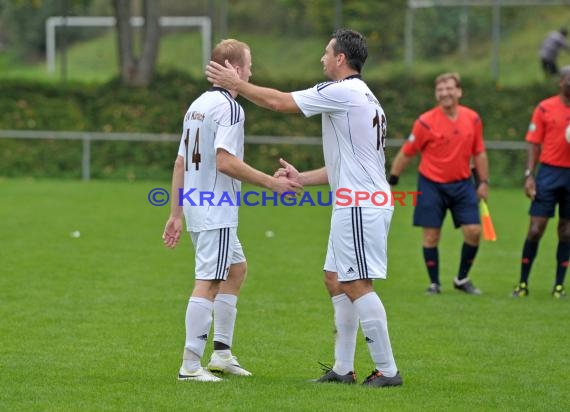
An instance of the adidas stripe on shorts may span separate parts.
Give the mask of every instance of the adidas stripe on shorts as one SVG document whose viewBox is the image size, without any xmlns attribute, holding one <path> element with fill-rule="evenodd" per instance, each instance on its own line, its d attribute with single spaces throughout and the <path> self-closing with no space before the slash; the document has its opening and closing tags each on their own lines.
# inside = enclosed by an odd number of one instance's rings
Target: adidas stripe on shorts
<svg viewBox="0 0 570 412">
<path fill-rule="evenodd" d="M 189 232 L 195 249 L 195 278 L 199 280 L 226 280 L 229 272 L 230 265 L 246 261 L 242 247 L 237 235 L 237 227 L 230 227 L 198 232 Z"/>
<path fill-rule="evenodd" d="M 387 272 L 387 238 L 393 210 L 389 209 L 369 207 L 348 207 L 333 209 L 327 254 L 325 260 L 324 271 L 338 272 L 338 281 L 343 282 L 352 281 L 360 279 L 385 279 Z"/>
</svg>

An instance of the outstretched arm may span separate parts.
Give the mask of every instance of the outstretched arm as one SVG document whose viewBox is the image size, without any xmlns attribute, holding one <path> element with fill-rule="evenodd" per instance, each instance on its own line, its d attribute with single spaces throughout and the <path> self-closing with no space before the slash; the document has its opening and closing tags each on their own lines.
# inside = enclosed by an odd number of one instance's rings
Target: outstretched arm
<svg viewBox="0 0 570 412">
<path fill-rule="evenodd" d="M 255 185 L 282 194 L 286 192 L 299 193 L 302 189 L 302 185 L 299 183 L 286 177 L 272 177 L 250 166 L 235 156 L 223 149 L 218 148 L 216 154 L 216 162 L 217 170 L 235 179 Z"/>
<path fill-rule="evenodd" d="M 274 175 L 276 177 L 281 176 L 285 176 L 292 180 L 297 182 L 304 186 L 310 186 L 328 184 L 328 177 L 326 167 L 324 167 L 317 169 L 300 173 L 293 165 L 287 162 L 281 158 L 279 163 L 283 166 L 277 170 Z"/>
<path fill-rule="evenodd" d="M 226 89 L 235 91 L 257 105 L 277 112 L 298 113 L 301 111 L 290 93 L 282 92 L 278 90 L 255 85 L 240 79 L 234 68 L 226 61 L 225 67 L 215 62 L 211 61 L 206 68 L 206 76 L 208 81 L 214 85 L 218 85 Z"/>
<path fill-rule="evenodd" d="M 317 169 L 300 173 L 300 182 L 305 185 L 311 186 L 329 184 L 328 177 L 326 167 L 321 168 Z"/>
</svg>

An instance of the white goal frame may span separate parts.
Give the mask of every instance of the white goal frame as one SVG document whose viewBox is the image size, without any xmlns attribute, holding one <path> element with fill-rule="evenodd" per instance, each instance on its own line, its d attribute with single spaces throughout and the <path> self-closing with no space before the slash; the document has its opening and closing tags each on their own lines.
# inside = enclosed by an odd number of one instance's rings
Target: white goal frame
<svg viewBox="0 0 570 412">
<path fill-rule="evenodd" d="M 56 28 L 65 26 L 84 27 L 116 27 L 116 18 L 113 16 L 73 16 L 69 17 L 59 16 L 52 16 L 47 19 L 45 24 L 46 36 L 46 59 L 47 71 L 51 73 L 55 72 L 56 46 Z M 202 58 L 204 67 L 209 63 L 211 51 L 211 33 L 212 35 L 211 20 L 209 17 L 188 16 L 176 17 L 164 16 L 159 18 L 159 25 L 162 27 L 200 27 L 202 39 Z M 144 26 L 145 19 L 142 17 L 131 17 L 130 22 L 131 26 L 136 27 L 140 27 Z"/>
</svg>

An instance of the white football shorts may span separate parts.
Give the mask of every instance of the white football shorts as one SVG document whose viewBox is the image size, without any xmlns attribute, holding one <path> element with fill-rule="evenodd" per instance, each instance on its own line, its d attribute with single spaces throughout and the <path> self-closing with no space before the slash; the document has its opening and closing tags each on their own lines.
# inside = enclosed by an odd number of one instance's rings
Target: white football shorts
<svg viewBox="0 0 570 412">
<path fill-rule="evenodd" d="M 242 246 L 237 236 L 237 227 L 230 227 L 198 232 L 189 232 L 195 249 L 195 278 L 199 280 L 226 280 L 229 272 L 230 265 L 246 261 Z"/>
<path fill-rule="evenodd" d="M 339 282 L 347 282 L 362 279 L 385 279 L 387 272 L 387 239 L 393 210 L 380 208 L 346 207 L 333 210 L 327 253 L 324 267 L 325 271 L 337 272 Z"/>
</svg>

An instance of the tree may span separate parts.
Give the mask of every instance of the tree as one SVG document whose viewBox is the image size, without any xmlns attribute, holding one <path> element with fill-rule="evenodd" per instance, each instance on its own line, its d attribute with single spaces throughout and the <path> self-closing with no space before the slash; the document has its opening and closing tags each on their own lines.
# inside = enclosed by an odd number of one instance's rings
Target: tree
<svg viewBox="0 0 570 412">
<path fill-rule="evenodd" d="M 334 30 L 336 7 L 340 6 L 341 26 L 360 31 L 367 39 L 369 50 L 379 50 L 383 58 L 393 58 L 401 52 L 403 42 L 405 13 L 406 9 L 403 0 L 318 0 L 307 1 L 303 0 L 279 0 L 278 3 L 291 13 L 290 17 L 294 19 L 293 25 L 297 31 L 299 26 L 308 28 L 307 32 L 327 36 Z M 284 21 L 283 15 L 278 16 Z"/>
<path fill-rule="evenodd" d="M 92 0 L 0 0 L 0 38 L 7 48 L 16 51 L 19 56 L 27 60 L 37 59 L 45 50 L 45 23 L 47 18 L 51 16 L 74 16 L 88 15 L 93 2 Z M 79 40 L 83 40 L 93 36 L 93 32 L 74 30 L 68 30 L 65 35 L 68 44 Z"/>
<path fill-rule="evenodd" d="M 145 23 L 143 27 L 141 52 L 139 57 L 135 57 L 133 37 L 133 33 L 130 22 L 132 7 L 131 0 L 114 0 L 114 6 L 117 22 L 118 44 L 120 71 L 120 75 L 122 83 L 128 86 L 139 87 L 143 87 L 148 85 L 154 76 L 159 47 L 160 34 L 159 19 L 159 0 L 143 0 L 143 15 Z"/>
</svg>

